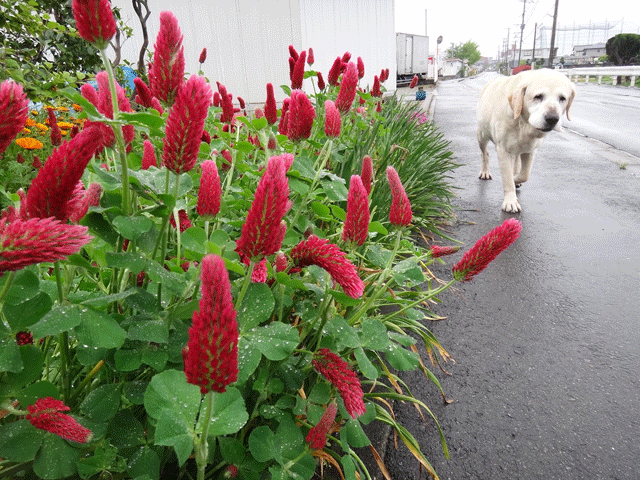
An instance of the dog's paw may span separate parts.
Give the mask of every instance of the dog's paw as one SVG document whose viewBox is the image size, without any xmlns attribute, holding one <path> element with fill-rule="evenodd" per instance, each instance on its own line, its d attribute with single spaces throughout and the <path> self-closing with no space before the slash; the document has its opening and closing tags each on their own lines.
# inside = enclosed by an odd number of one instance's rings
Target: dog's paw
<svg viewBox="0 0 640 480">
<path fill-rule="evenodd" d="M 478 176 L 480 180 L 481 179 L 486 180 L 490 180 L 492 179 L 492 175 L 487 171 L 481 171 Z"/>
<path fill-rule="evenodd" d="M 521 211 L 522 209 L 517 199 L 518 198 L 510 199 L 505 198 L 502 205 L 502 210 L 509 213 L 517 213 Z"/>
</svg>

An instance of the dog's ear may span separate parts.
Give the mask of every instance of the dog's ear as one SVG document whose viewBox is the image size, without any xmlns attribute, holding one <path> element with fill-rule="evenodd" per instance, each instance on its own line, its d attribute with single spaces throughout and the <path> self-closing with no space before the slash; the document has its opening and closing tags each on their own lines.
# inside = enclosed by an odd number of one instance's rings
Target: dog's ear
<svg viewBox="0 0 640 480">
<path fill-rule="evenodd" d="M 510 94 L 508 98 L 510 105 L 514 112 L 514 120 L 518 118 L 521 115 L 524 101 L 524 97 L 526 92 L 526 86 L 522 86 L 524 87 L 519 87 Z"/>
<path fill-rule="evenodd" d="M 565 112 L 568 120 L 571 120 L 569 113 L 570 107 L 575 97 L 576 93 L 576 89 L 574 84 L 572 82 L 571 87 L 571 93 L 568 100 L 567 106 Z"/>
</svg>

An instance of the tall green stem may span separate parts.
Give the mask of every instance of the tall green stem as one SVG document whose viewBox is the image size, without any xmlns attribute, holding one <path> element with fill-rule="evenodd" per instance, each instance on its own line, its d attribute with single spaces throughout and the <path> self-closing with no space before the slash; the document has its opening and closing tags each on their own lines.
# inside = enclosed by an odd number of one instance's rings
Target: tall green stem
<svg viewBox="0 0 640 480">
<path fill-rule="evenodd" d="M 255 264 L 255 260 L 251 260 L 248 268 L 247 273 L 243 282 L 240 293 L 236 299 L 235 309 L 237 312 L 241 305 L 249 285 L 251 282 L 251 277 Z"/>
<path fill-rule="evenodd" d="M 211 391 L 206 394 L 205 401 L 205 409 L 202 421 L 202 430 L 199 436 L 194 439 L 195 456 L 197 467 L 197 480 L 205 480 L 205 471 L 207 463 L 208 453 L 208 432 L 211 421 L 211 416 L 213 412 L 214 400 L 214 392 Z"/>
</svg>

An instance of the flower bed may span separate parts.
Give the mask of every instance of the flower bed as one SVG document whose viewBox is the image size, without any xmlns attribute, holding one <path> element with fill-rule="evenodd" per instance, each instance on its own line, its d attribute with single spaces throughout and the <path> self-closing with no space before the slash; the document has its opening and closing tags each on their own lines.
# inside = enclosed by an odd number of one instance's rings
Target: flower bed
<svg viewBox="0 0 640 480">
<path fill-rule="evenodd" d="M 422 322 L 430 315 L 423 308 L 454 282 L 469 280 L 517 237 L 521 225 L 512 219 L 488 234 L 455 265 L 450 283 L 432 287 L 427 266 L 456 248 L 422 249 L 409 240 L 412 225 L 433 227 L 435 218 L 448 214 L 446 176 L 453 167 L 444 143 L 432 125 L 418 120 L 414 107 L 380 99 L 387 71 L 375 76 L 371 92 L 359 89 L 365 62 L 352 62 L 349 53 L 337 58 L 325 82 L 321 73 L 309 69 L 314 54 L 289 48 L 292 84 L 281 110 L 276 107 L 271 84 L 267 84 L 265 107 L 249 113 L 240 97 L 236 108 L 224 84 L 214 89 L 202 76 L 184 78 L 180 28 L 173 14 L 163 11 L 148 85 L 138 78 L 135 110 L 116 82 L 104 52 L 114 22 L 107 0 L 73 2 L 79 34 L 100 49 L 107 70 L 96 75 L 97 89 L 89 84 L 62 92 L 86 121 L 55 148 L 25 190 L 7 196 L 12 202 L 0 219 L 0 299 L 3 314 L 0 371 L 3 388 L 0 433 L 0 474 L 7 476 L 31 470 L 37 478 L 94 477 L 102 474 L 119 478 L 161 478 L 172 470 L 203 478 L 311 478 L 320 462 L 331 463 L 348 478 L 371 478 L 356 449 L 371 445 L 361 426 L 377 420 L 391 425 L 427 472 L 437 477 L 410 432 L 393 419 L 393 400 L 411 401 L 437 424 L 426 405 L 414 397 L 393 371 L 419 369 L 440 388 L 417 352 L 416 340 L 423 342 L 434 366 L 450 357 Z M 7 147 L 23 129 L 29 114 L 21 86 L 5 81 L 1 90 L 0 133 L 7 163 Z M 309 96 L 300 89 L 304 78 L 312 78 L 316 94 Z M 50 127 L 60 124 L 49 109 Z"/>
</svg>

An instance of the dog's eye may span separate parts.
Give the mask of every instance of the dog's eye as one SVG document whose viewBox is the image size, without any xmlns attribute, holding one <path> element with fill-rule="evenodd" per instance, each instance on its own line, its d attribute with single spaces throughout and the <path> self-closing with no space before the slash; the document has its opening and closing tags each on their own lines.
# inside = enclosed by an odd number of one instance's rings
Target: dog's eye
<svg viewBox="0 0 640 480">
<path fill-rule="evenodd" d="M 538 101 L 542 101 L 544 97 L 543 94 L 539 94 L 534 96 L 534 100 Z"/>
<path fill-rule="evenodd" d="M 565 102 L 566 101 L 566 97 L 562 95 L 559 97 L 559 101 L 561 102 Z"/>
</svg>

